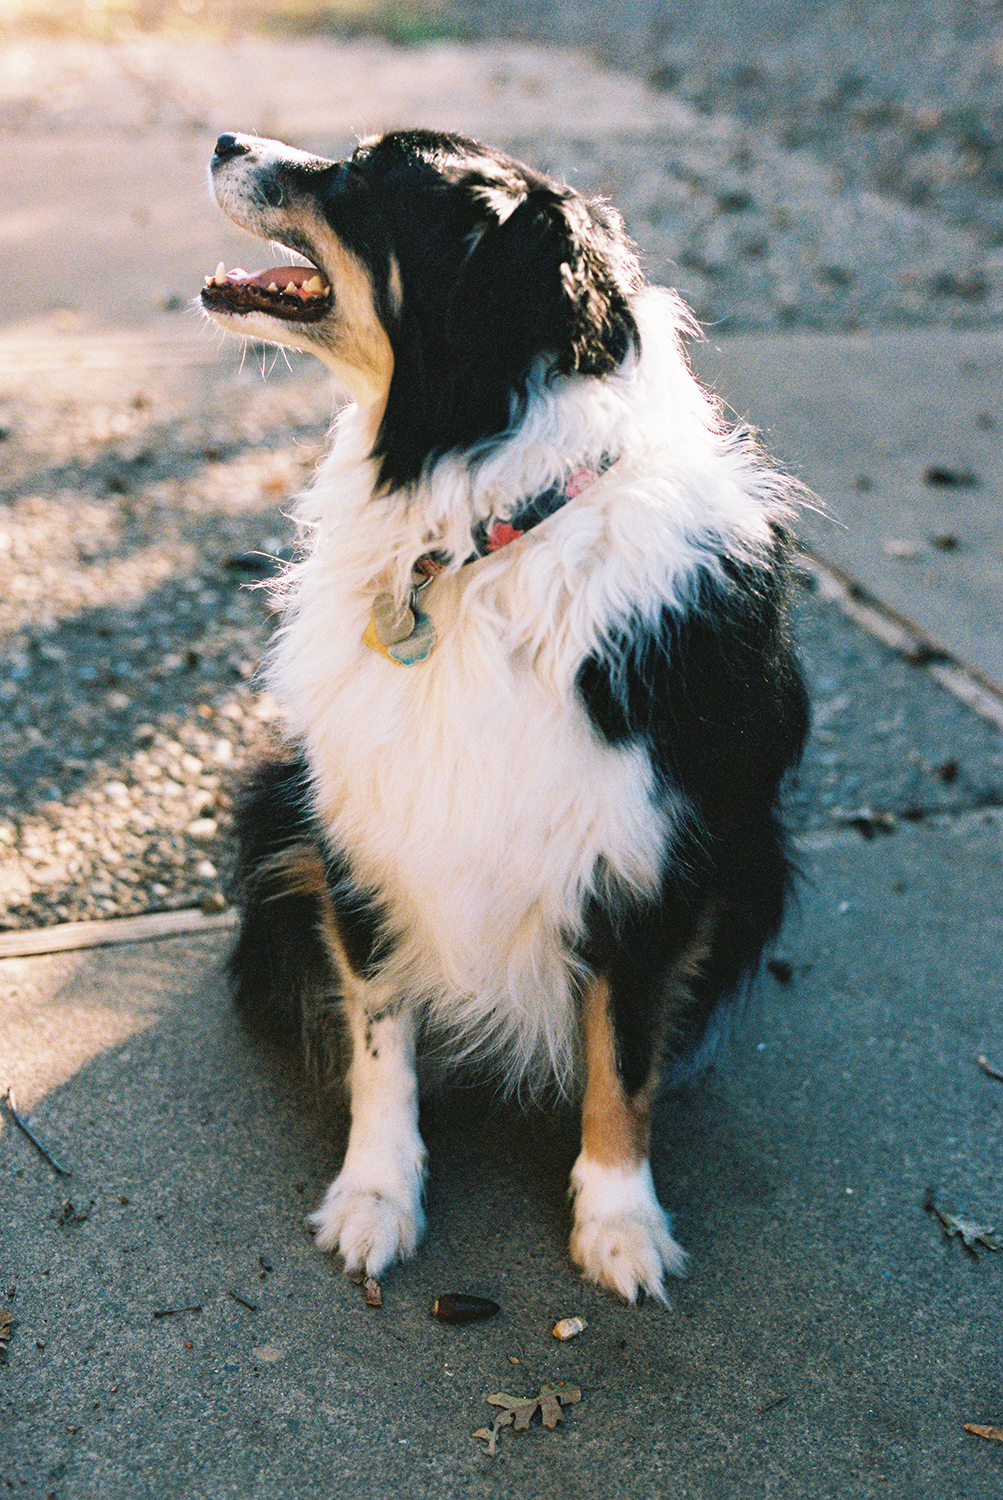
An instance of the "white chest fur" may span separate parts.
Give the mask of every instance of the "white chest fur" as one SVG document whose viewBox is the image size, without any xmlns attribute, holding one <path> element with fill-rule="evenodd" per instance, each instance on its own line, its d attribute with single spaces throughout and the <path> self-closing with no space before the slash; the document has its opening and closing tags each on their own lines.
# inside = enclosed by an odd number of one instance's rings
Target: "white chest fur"
<svg viewBox="0 0 1003 1500">
<path fill-rule="evenodd" d="M 426 1005 L 434 1023 L 450 1034 L 450 1051 L 503 1051 L 510 1076 L 521 1077 L 543 1067 L 565 1077 L 574 1061 L 573 981 L 567 947 L 581 931 L 582 906 L 600 868 L 639 893 L 655 888 L 671 819 L 654 801 L 651 768 L 641 749 L 613 749 L 596 737 L 572 689 L 579 659 L 554 623 L 534 650 L 510 615 L 528 581 L 519 574 L 528 562 L 538 573 L 546 540 L 535 536 L 430 587 L 421 604 L 434 620 L 438 641 L 430 659 L 411 668 L 393 664 L 361 643 L 369 599 L 322 582 L 323 558 L 314 558 L 301 575 L 299 599 L 284 633 L 275 672 L 296 735 L 305 741 L 321 817 L 333 848 L 347 854 L 355 880 L 378 894 L 397 944 L 387 972 L 398 990 Z"/>
</svg>

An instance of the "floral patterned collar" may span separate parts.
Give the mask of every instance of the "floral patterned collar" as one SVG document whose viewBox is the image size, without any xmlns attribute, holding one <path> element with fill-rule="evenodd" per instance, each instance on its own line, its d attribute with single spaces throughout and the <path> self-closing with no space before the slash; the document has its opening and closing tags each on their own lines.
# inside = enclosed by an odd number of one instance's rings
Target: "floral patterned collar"
<svg viewBox="0 0 1003 1500">
<path fill-rule="evenodd" d="M 367 646 L 400 665 L 414 665 L 426 659 L 435 645 L 435 632 L 431 620 L 418 607 L 418 594 L 454 561 L 452 553 L 436 550 L 418 556 L 412 568 L 412 588 L 407 605 L 399 606 L 390 592 L 380 592 L 374 600 L 370 621 L 362 639 Z M 547 519 L 597 481 L 616 461 L 605 453 L 595 467 L 580 465 L 570 470 L 563 480 L 542 493 L 520 503 L 508 517 L 489 516 L 477 523 L 473 530 L 474 549 L 460 565 L 465 566 L 504 548 Z"/>
</svg>

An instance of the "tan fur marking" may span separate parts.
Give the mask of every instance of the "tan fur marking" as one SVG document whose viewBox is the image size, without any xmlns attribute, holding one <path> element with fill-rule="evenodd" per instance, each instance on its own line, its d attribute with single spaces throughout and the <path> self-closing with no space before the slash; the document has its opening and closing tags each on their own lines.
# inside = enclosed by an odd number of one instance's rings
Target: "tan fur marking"
<svg viewBox="0 0 1003 1500">
<path fill-rule="evenodd" d="M 261 874 L 275 886 L 270 899 L 279 899 L 287 894 L 316 896 L 320 903 L 319 933 L 327 948 L 336 973 L 343 983 L 355 976 L 338 927 L 337 915 L 328 884 L 326 868 L 319 850 L 312 844 L 289 846 L 261 865 Z"/>
<path fill-rule="evenodd" d="M 393 353 L 385 330 L 376 312 L 372 285 L 366 267 L 331 231 L 325 222 L 310 214 L 302 213 L 308 234 L 320 253 L 324 271 L 330 279 L 333 291 L 333 312 L 319 324 L 312 325 L 315 353 L 337 374 L 347 369 L 354 373 L 359 396 L 365 395 L 369 401 L 385 402 L 393 370 Z"/>
<path fill-rule="evenodd" d="M 288 894 L 322 896 L 327 890 L 326 870 L 320 854 L 315 845 L 306 843 L 288 847 L 260 865 L 260 877 L 275 886 L 269 899 L 280 899 Z"/>
<path fill-rule="evenodd" d="M 587 1078 L 582 1108 L 582 1148 L 588 1158 L 602 1165 L 634 1169 L 647 1158 L 650 1130 L 650 1115 L 654 1075 L 634 1098 L 627 1097 L 617 1070 L 613 1035 L 608 981 L 600 975 L 585 993 L 583 1008 Z"/>
<path fill-rule="evenodd" d="M 708 901 L 697 918 L 693 934 L 688 945 L 677 957 L 669 969 L 666 985 L 666 1002 L 663 1012 L 661 1033 L 658 1040 L 659 1050 L 671 1042 L 675 1007 L 683 1004 L 690 998 L 692 987 L 711 952 L 714 936 L 720 917 L 720 903 L 713 898 Z"/>
<path fill-rule="evenodd" d="M 603 1165 L 634 1168 L 648 1157 L 652 1101 L 657 1084 L 662 1046 L 666 1032 L 671 1034 L 673 1005 L 683 1002 L 708 955 L 718 914 L 717 904 L 710 901 L 702 912 L 689 945 L 678 957 L 667 974 L 665 1007 L 655 1043 L 653 1067 L 641 1090 L 632 1098 L 626 1094 L 617 1068 L 608 983 L 604 976 L 599 976 L 584 994 L 583 1009 L 587 1077 L 582 1109 L 582 1147 L 589 1158 Z"/>
</svg>

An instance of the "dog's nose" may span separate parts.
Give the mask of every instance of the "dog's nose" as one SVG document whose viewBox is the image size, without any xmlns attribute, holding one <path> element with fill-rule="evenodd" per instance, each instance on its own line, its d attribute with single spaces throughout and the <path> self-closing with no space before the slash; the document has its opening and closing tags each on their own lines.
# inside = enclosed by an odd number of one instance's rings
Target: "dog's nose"
<svg viewBox="0 0 1003 1500">
<path fill-rule="evenodd" d="M 240 136 L 232 133 L 223 133 L 218 137 L 215 148 L 215 160 L 222 161 L 237 156 L 249 153 L 250 147 L 246 140 Z"/>
</svg>

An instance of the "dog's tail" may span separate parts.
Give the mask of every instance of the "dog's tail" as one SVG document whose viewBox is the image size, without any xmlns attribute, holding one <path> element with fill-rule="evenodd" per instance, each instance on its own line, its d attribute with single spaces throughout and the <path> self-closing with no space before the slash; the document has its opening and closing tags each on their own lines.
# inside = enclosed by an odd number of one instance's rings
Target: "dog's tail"
<svg viewBox="0 0 1003 1500">
<path fill-rule="evenodd" d="M 309 1073 L 321 1083 L 336 1073 L 339 1049 L 335 973 L 322 933 L 330 908 L 327 874 L 313 818 L 307 768 L 302 760 L 267 762 L 254 773 L 236 813 L 237 858 L 234 876 L 235 896 L 242 910 L 237 941 L 227 967 L 236 1009 L 247 1024 L 270 1041 L 302 1051 Z"/>
</svg>

